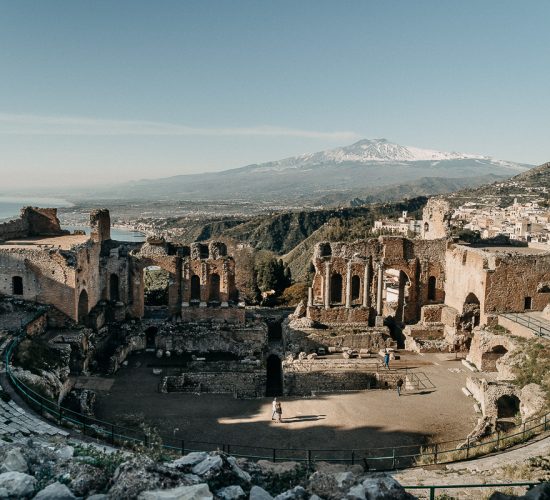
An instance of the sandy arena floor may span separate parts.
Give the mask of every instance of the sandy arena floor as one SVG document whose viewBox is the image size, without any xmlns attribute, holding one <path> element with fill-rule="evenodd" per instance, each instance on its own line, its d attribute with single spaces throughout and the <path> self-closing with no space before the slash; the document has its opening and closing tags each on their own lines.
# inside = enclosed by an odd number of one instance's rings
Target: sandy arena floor
<svg viewBox="0 0 550 500">
<path fill-rule="evenodd" d="M 436 388 L 406 393 L 399 397 L 394 390 L 377 390 L 332 394 L 323 394 L 308 398 L 283 398 L 283 424 L 271 421 L 271 399 L 237 400 L 228 395 L 216 395 L 164 394 L 157 392 L 159 377 L 152 374 L 152 368 L 146 364 L 155 360 L 150 354 L 136 354 L 129 357 L 129 366 L 121 369 L 114 379 L 98 379 L 94 388 L 98 390 L 98 417 L 108 421 L 121 423 L 126 415 L 139 415 L 158 427 L 162 433 L 178 439 L 281 448 L 307 448 L 356 449 L 417 444 L 429 437 L 437 441 L 463 438 L 471 431 L 476 420 L 472 399 L 465 396 L 461 391 L 469 371 L 451 354 L 410 355 L 410 359 L 418 365 L 416 371 L 424 372 Z"/>
</svg>

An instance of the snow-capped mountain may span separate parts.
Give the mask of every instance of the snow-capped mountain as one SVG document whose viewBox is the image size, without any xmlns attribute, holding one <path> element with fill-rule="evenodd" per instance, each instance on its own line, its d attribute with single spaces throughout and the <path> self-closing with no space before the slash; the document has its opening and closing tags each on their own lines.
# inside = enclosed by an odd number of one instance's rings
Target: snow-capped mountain
<svg viewBox="0 0 550 500">
<path fill-rule="evenodd" d="M 385 163 L 427 161 L 464 160 L 478 160 L 494 162 L 504 168 L 510 168 L 518 172 L 526 169 L 515 163 L 498 160 L 494 160 L 487 156 L 454 152 L 445 152 L 408 146 L 404 146 L 391 142 L 386 139 L 363 139 L 351 145 L 314 153 L 305 154 L 276 161 L 265 163 L 257 166 L 259 171 L 271 169 L 283 169 L 330 163 L 339 164 L 348 162 L 369 164 L 375 162 Z"/>
<path fill-rule="evenodd" d="M 98 193 L 98 196 L 115 196 L 119 198 L 168 198 L 186 200 L 208 200 L 229 199 L 252 200 L 290 200 L 299 202 L 324 199 L 328 196 L 344 200 L 367 195 L 375 190 L 380 198 L 384 197 L 383 191 L 387 186 L 389 196 L 407 196 L 448 192 L 464 186 L 478 186 L 499 179 L 509 178 L 526 170 L 532 166 L 493 159 L 486 156 L 458 153 L 451 153 L 398 145 L 384 139 L 360 140 L 352 145 L 260 164 L 254 164 L 239 168 L 210 173 L 177 176 L 168 178 L 145 180 L 120 185 L 108 192 Z"/>
</svg>

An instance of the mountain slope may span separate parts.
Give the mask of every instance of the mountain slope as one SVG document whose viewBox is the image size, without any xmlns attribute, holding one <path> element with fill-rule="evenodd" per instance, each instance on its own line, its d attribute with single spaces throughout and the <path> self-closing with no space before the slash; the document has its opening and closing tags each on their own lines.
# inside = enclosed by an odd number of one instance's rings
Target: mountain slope
<svg viewBox="0 0 550 500">
<path fill-rule="evenodd" d="M 538 199 L 548 200 L 550 192 L 550 161 L 508 179 L 502 180 L 473 189 L 466 189 L 444 196 L 455 205 L 459 205 L 464 203 L 470 201 L 506 206 L 511 204 L 516 197 L 522 203 Z"/>
<path fill-rule="evenodd" d="M 193 200 L 242 199 L 263 201 L 316 200 L 330 193 L 392 185 L 398 180 L 401 185 L 409 184 L 423 178 L 468 178 L 473 185 L 480 185 L 488 175 L 509 177 L 526 170 L 531 166 L 493 159 L 485 156 L 443 152 L 403 146 L 381 139 L 359 141 L 349 146 L 257 165 L 253 165 L 214 173 L 184 175 L 161 179 L 145 180 L 129 183 L 98 193 L 102 197 L 155 199 L 164 198 Z"/>
</svg>

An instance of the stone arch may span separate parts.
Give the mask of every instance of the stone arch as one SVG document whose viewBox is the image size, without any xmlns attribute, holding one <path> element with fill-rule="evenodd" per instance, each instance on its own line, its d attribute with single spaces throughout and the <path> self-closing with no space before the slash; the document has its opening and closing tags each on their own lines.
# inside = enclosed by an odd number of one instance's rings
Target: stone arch
<svg viewBox="0 0 550 500">
<path fill-rule="evenodd" d="M 192 275 L 191 278 L 190 282 L 191 288 L 190 301 L 193 302 L 200 302 L 201 300 L 201 287 L 200 276 L 196 275 Z"/>
<path fill-rule="evenodd" d="M 151 349 L 157 348 L 156 347 L 156 338 L 158 331 L 158 327 L 153 326 L 149 326 L 145 331 L 146 339 L 146 348 Z"/>
<path fill-rule="evenodd" d="M 497 418 L 514 418 L 519 414 L 520 410 L 520 401 L 518 397 L 514 395 L 503 395 L 498 398 L 496 402 L 497 408 Z"/>
<path fill-rule="evenodd" d="M 470 292 L 466 297 L 464 302 L 462 315 L 461 322 L 462 329 L 466 331 L 471 331 L 474 327 L 479 326 L 480 322 L 480 302 L 478 298 L 474 293 Z"/>
<path fill-rule="evenodd" d="M 143 271 L 144 293 L 144 305 L 149 308 L 154 307 L 162 307 L 166 309 L 169 304 L 170 272 L 162 267 L 157 265 L 150 265 L 145 267 Z"/>
<path fill-rule="evenodd" d="M 482 354 L 482 371 L 490 371 L 492 372 L 497 371 L 496 364 L 498 360 L 505 355 L 508 351 L 504 346 L 499 344 L 495 346 L 490 350 Z"/>
<path fill-rule="evenodd" d="M 330 302 L 333 304 L 340 304 L 343 302 L 342 298 L 343 296 L 342 275 L 338 273 L 334 273 L 331 275 L 330 290 Z"/>
<path fill-rule="evenodd" d="M 20 276 L 13 276 L 12 279 L 12 291 L 13 295 L 23 295 L 24 291 L 23 282 L 23 278 Z"/>
<path fill-rule="evenodd" d="M 476 295 L 472 292 L 470 292 L 466 297 L 464 301 L 464 304 L 475 304 L 480 305 L 480 302 Z"/>
<path fill-rule="evenodd" d="M 437 281 L 435 276 L 430 276 L 428 279 L 428 301 L 432 301 L 436 300 L 436 294 L 437 290 L 436 285 Z"/>
<path fill-rule="evenodd" d="M 112 273 L 109 278 L 109 297 L 111 301 L 116 301 L 117 303 L 120 299 L 120 295 L 119 278 L 117 274 L 113 273 Z"/>
<path fill-rule="evenodd" d="M 220 277 L 218 273 L 213 273 L 210 275 L 209 292 L 209 301 L 212 302 L 216 302 L 216 303 L 220 302 Z"/>
<path fill-rule="evenodd" d="M 283 382 L 282 363 L 280 357 L 272 353 L 267 359 L 266 364 L 266 396 L 271 397 L 281 396 L 283 392 Z"/>
<path fill-rule="evenodd" d="M 398 268 L 402 266 L 387 266 L 384 271 L 384 308 L 383 315 L 388 316 L 393 316 L 397 322 L 404 323 L 406 319 L 406 309 L 409 304 L 410 292 L 412 286 L 412 282 L 408 274 L 405 270 Z"/>
<path fill-rule="evenodd" d="M 87 291 L 83 289 L 79 295 L 78 306 L 78 322 L 83 322 L 87 316 L 89 311 L 89 303 Z"/>
<path fill-rule="evenodd" d="M 352 301 L 360 299 L 361 289 L 361 280 L 359 276 L 355 275 L 353 275 L 351 281 L 351 297 Z"/>
</svg>

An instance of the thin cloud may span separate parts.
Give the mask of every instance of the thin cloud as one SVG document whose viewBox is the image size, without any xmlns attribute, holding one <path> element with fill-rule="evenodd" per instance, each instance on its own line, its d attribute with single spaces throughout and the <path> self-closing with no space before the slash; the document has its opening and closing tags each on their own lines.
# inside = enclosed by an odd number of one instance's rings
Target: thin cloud
<svg viewBox="0 0 550 500">
<path fill-rule="evenodd" d="M 328 132 L 297 129 L 271 126 L 237 127 L 233 128 L 210 128 L 194 127 L 172 123 L 151 121 L 98 119 L 93 118 L 66 116 L 49 116 L 22 114 L 0 113 L 0 135 L 82 135 L 129 136 L 133 135 L 144 136 L 246 136 L 289 137 L 317 139 L 350 140 L 360 138 L 357 133 L 349 131 L 334 131 Z"/>
</svg>

